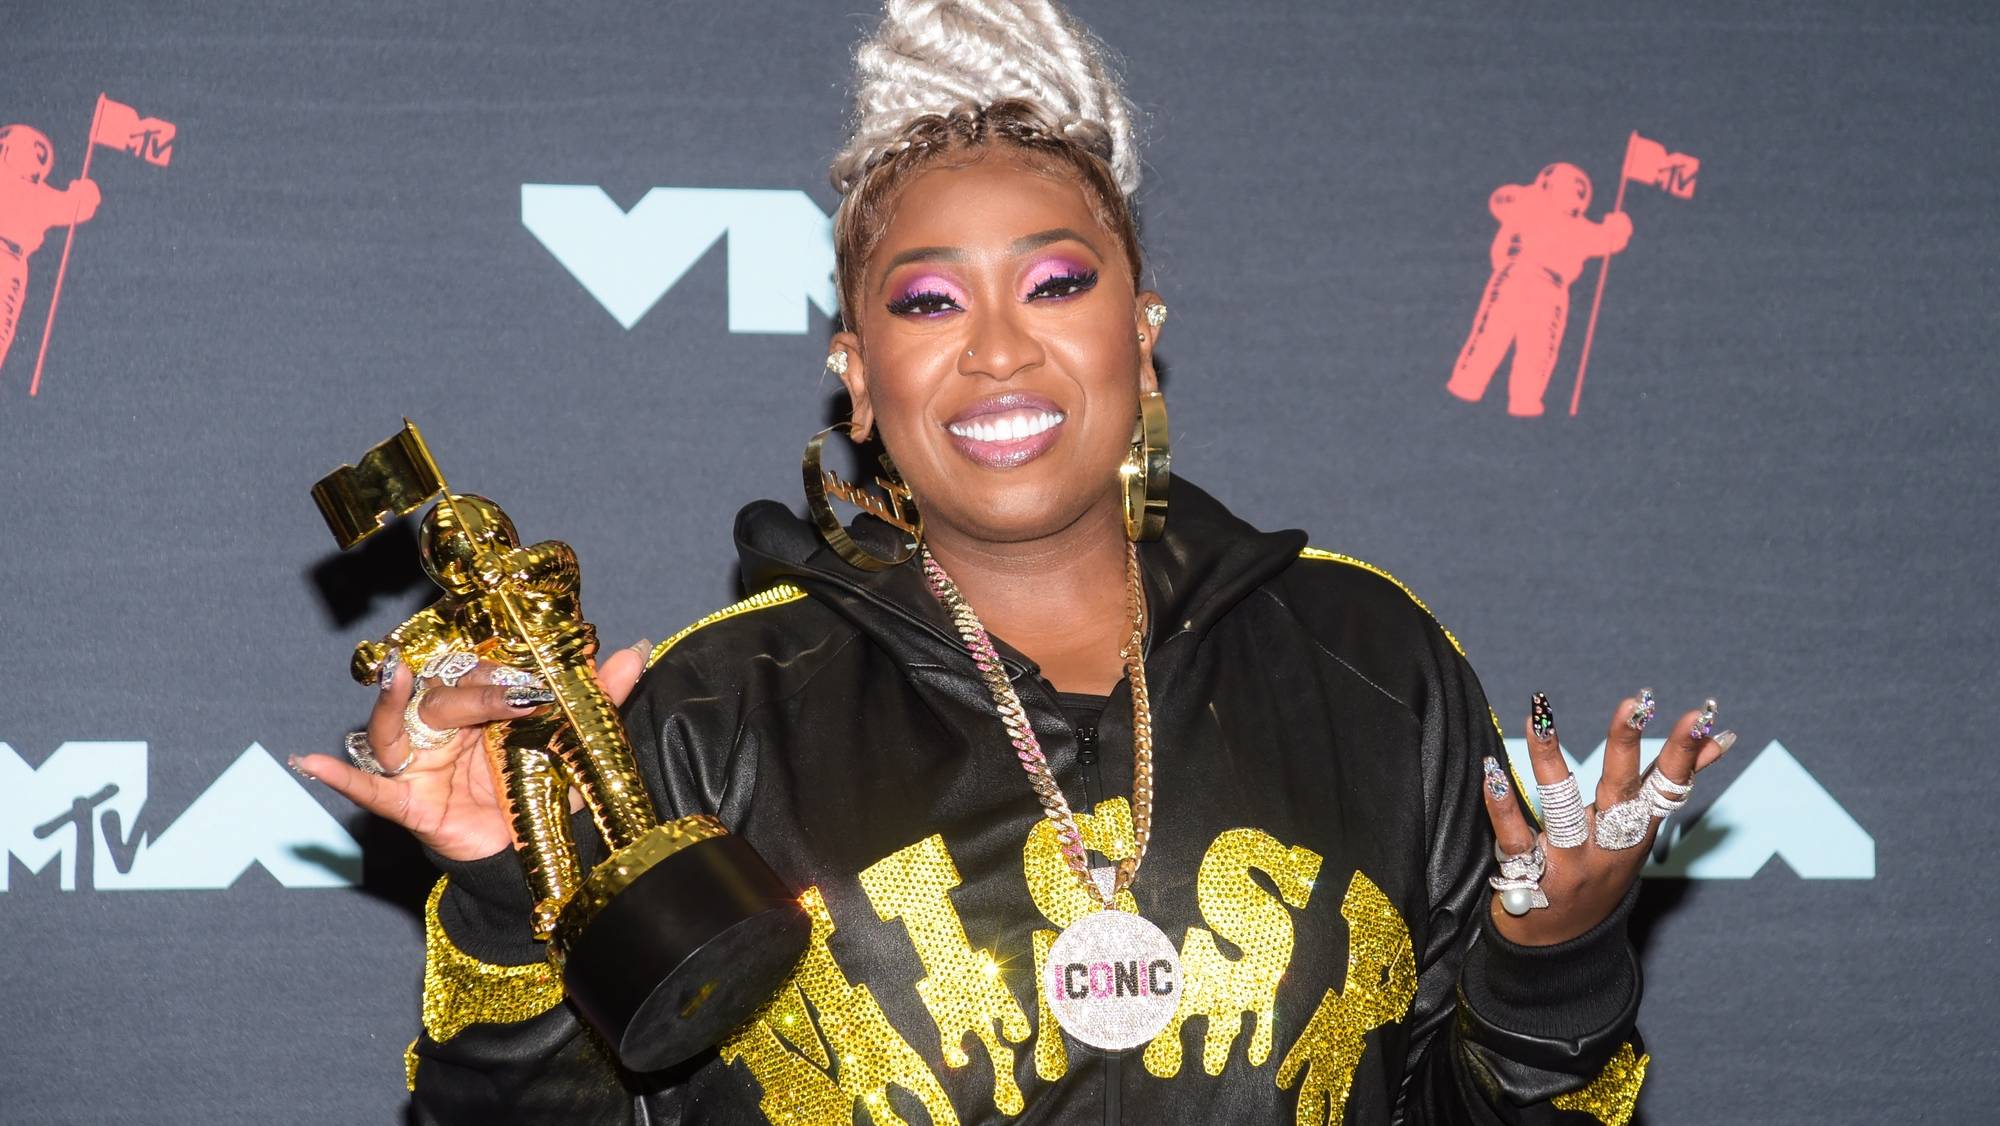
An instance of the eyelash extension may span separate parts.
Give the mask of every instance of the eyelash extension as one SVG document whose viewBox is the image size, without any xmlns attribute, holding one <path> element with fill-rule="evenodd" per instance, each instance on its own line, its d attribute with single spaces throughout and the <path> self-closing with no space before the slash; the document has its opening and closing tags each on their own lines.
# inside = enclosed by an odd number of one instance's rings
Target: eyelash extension
<svg viewBox="0 0 2000 1126">
<path fill-rule="evenodd" d="M 1083 270 L 1073 274 L 1059 274 L 1045 279 L 1028 294 L 1030 299 L 1041 297 L 1057 298 L 1073 296 L 1087 291 L 1095 285 L 1098 279 L 1098 272 L 1094 270 Z M 1059 287 L 1062 292 L 1044 292 Z"/>
<path fill-rule="evenodd" d="M 924 291 L 906 295 L 887 304 L 888 311 L 895 315 L 931 315 L 959 307 L 948 294 L 937 291 Z"/>
<path fill-rule="evenodd" d="M 1028 295 L 1029 299 L 1059 299 L 1077 295 L 1093 288 L 1099 276 L 1096 270 L 1083 270 L 1078 272 L 1058 274 L 1044 279 Z M 909 315 L 930 316 L 960 308 L 955 300 L 948 294 L 933 289 L 909 294 L 888 303 L 887 308 L 893 315 L 905 316 Z"/>
</svg>

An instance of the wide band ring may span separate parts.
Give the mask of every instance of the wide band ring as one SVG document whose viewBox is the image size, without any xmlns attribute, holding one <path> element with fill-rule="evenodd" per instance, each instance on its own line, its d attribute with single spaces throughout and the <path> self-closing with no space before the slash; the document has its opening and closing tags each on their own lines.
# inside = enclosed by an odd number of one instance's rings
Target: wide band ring
<svg viewBox="0 0 2000 1126">
<path fill-rule="evenodd" d="M 392 769 L 386 768 L 381 764 L 368 740 L 365 731 L 356 731 L 346 735 L 344 739 L 345 750 L 350 762 L 365 773 L 380 777 L 395 777 L 407 770 L 415 762 L 416 754 L 414 747 L 402 763 Z"/>
<path fill-rule="evenodd" d="M 1645 838 L 1657 814 L 1650 794 L 1642 794 L 1597 812 L 1594 819 L 1593 833 L 1595 841 L 1600 848 L 1615 851 L 1631 848 L 1641 843 Z"/>
<path fill-rule="evenodd" d="M 1586 810 L 1575 778 L 1572 773 L 1556 784 L 1536 784 L 1547 842 L 1551 847 L 1564 848 L 1578 847 L 1588 839 Z"/>
<path fill-rule="evenodd" d="M 448 745 L 459 732 L 459 728 L 439 729 L 431 727 L 422 720 L 419 713 L 420 705 L 428 693 L 430 686 L 420 685 L 413 694 L 403 713 L 405 736 L 416 751 L 433 750 Z"/>
<path fill-rule="evenodd" d="M 419 679 L 433 679 L 447 686 L 456 686 L 459 680 L 478 667 L 479 658 L 469 651 L 453 649 L 432 656 L 416 674 Z"/>
</svg>

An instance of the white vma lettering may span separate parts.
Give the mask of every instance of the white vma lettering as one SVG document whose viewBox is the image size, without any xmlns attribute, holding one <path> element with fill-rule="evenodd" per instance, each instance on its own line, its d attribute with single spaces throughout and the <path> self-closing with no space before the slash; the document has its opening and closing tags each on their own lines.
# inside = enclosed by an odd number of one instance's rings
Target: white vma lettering
<svg viewBox="0 0 2000 1126">
<path fill-rule="evenodd" d="M 61 890 L 176 890 L 229 888 L 253 865 L 259 865 L 286 887 L 352 887 L 360 877 L 360 848 L 342 826 L 260 744 L 253 743 L 178 817 L 153 839 L 136 826 L 147 797 L 147 754 L 144 742 L 68 742 L 63 744 L 36 770 L 7 744 L 0 741 L 0 850 L 35 874 L 57 863 Z M 11 861 L 0 857 L 0 891 L 7 890 Z"/>
<path fill-rule="evenodd" d="M 523 184 L 521 214 L 523 225 L 624 328 L 631 329 L 720 238 L 727 234 L 728 314 L 730 332 L 804 334 L 809 328 L 808 302 L 830 318 L 837 312 L 831 221 L 803 191 L 655 187 L 628 213 L 595 185 Z"/>
<path fill-rule="evenodd" d="M 1774 856 L 1781 858 L 1800 877 L 1810 879 L 1874 879 L 1876 849 L 1873 839 L 1779 741 L 1772 740 L 1715 801 L 1690 822 L 1676 814 L 1666 825 L 1664 851 L 1658 843 L 1641 874 L 1650 877 L 1702 879 L 1746 879 L 1756 876 Z M 1602 772 L 1602 743 L 1580 762 L 1563 750 L 1587 801 L 1591 798 Z M 1519 779 L 1533 779 L 1531 758 L 1525 738 L 1506 739 L 1509 758 Z M 1650 762 L 1666 740 L 1642 739 L 1642 761 Z M 1532 785 L 1527 793 L 1534 804 Z"/>
</svg>

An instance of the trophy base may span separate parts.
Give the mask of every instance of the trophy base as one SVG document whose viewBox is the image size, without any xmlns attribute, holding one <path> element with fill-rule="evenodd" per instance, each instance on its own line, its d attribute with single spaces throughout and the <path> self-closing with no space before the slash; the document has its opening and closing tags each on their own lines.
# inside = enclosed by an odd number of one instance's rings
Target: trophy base
<svg viewBox="0 0 2000 1126">
<path fill-rule="evenodd" d="M 585 1019 L 609 1041 L 626 1068 L 646 1072 L 672 1066 L 709 1049 L 775 995 L 802 956 L 810 939 L 810 920 L 790 890 L 747 843 L 704 815 L 657 827 L 598 866 L 564 908 L 551 941 L 551 956 L 561 970 L 567 995 Z"/>
</svg>

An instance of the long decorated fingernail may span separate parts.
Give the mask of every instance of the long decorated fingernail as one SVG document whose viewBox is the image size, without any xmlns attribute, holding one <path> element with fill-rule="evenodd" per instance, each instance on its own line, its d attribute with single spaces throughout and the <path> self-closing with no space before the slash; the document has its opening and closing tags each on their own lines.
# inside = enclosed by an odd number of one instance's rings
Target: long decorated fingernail
<svg viewBox="0 0 2000 1126">
<path fill-rule="evenodd" d="M 494 668 L 490 675 L 491 683 L 506 687 L 518 687 L 547 688 L 546 684 L 540 676 L 534 673 L 508 666 Z"/>
<path fill-rule="evenodd" d="M 1691 742 L 1698 744 L 1708 739 L 1714 733 L 1717 708 L 1717 703 L 1714 698 L 1705 699 L 1702 708 L 1690 732 Z"/>
<path fill-rule="evenodd" d="M 1531 730 L 1537 740 L 1546 744 L 1555 737 L 1555 722 L 1551 705 L 1546 695 L 1537 691 L 1532 697 L 1531 706 Z"/>
<path fill-rule="evenodd" d="M 540 688 L 524 686 L 509 687 L 505 694 L 505 701 L 512 708 L 527 708 L 548 705 L 556 702 L 556 694 L 546 687 Z"/>
<path fill-rule="evenodd" d="M 654 644 L 650 639 L 642 639 L 633 644 L 630 648 L 637 652 L 643 658 L 650 659 Z"/>
<path fill-rule="evenodd" d="M 287 758 L 287 766 L 298 775 L 311 781 L 320 781 L 317 777 L 305 770 L 301 764 L 302 760 L 298 756 L 294 755 Z"/>
<path fill-rule="evenodd" d="M 383 692 L 387 692 L 393 685 L 397 670 L 402 666 L 402 655 L 399 648 L 391 648 L 388 653 L 378 673 L 378 689 Z"/>
<path fill-rule="evenodd" d="M 1657 705 L 1653 691 L 1648 688 L 1643 688 L 1639 691 L 1636 703 L 1626 721 L 1627 726 L 1635 732 L 1643 732 L 1655 714 Z"/>
<path fill-rule="evenodd" d="M 1714 740 L 1721 752 L 1726 754 L 1732 747 L 1737 738 L 1736 733 L 1732 730 L 1727 730 L 1715 736 Z"/>
<path fill-rule="evenodd" d="M 1510 793 L 1510 788 L 1506 773 L 1494 757 L 1488 756 L 1483 759 L 1483 769 L 1486 787 L 1490 795 L 1497 801 L 1504 801 Z"/>
</svg>

